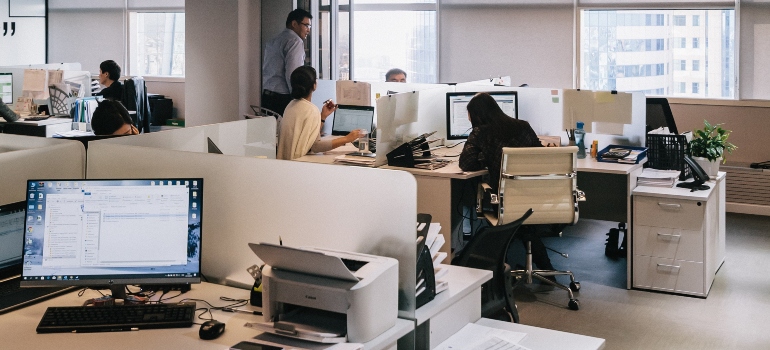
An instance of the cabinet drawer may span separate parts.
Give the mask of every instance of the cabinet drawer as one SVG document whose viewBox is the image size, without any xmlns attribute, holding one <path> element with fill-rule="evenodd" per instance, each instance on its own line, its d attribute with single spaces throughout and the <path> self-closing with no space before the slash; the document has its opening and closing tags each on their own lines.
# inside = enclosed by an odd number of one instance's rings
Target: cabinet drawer
<svg viewBox="0 0 770 350">
<path fill-rule="evenodd" d="M 704 263 L 692 262 L 645 256 L 634 255 L 633 270 L 633 286 L 636 288 L 650 289 L 703 296 L 705 295 L 704 284 Z"/>
<path fill-rule="evenodd" d="M 703 224 L 705 202 L 689 200 L 683 200 L 667 198 L 660 198 L 640 196 L 634 196 L 634 225 L 677 228 L 684 230 L 697 231 L 701 231 Z"/>
<path fill-rule="evenodd" d="M 639 255 L 672 259 L 697 262 L 703 262 L 704 250 L 704 234 L 700 231 L 693 231 L 663 227 L 635 225 L 633 232 L 633 249 L 634 254 Z"/>
</svg>

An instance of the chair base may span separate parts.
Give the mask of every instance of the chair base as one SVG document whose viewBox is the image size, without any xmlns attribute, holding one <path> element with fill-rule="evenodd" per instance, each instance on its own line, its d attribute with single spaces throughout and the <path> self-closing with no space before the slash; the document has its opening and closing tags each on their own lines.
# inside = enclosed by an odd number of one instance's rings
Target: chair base
<svg viewBox="0 0 770 350">
<path fill-rule="evenodd" d="M 527 245 L 526 266 L 524 270 L 511 270 L 511 276 L 517 280 L 525 278 L 525 284 L 532 284 L 534 278 L 548 285 L 567 291 L 569 299 L 568 308 L 572 310 L 579 310 L 579 302 L 574 296 L 573 291 L 577 292 L 580 288 L 580 283 L 575 280 L 574 274 L 570 271 L 564 270 L 534 270 L 532 261 L 531 242 L 527 241 Z M 557 282 L 554 280 L 546 278 L 561 275 L 568 275 L 570 278 L 570 286 L 568 287 Z"/>
</svg>

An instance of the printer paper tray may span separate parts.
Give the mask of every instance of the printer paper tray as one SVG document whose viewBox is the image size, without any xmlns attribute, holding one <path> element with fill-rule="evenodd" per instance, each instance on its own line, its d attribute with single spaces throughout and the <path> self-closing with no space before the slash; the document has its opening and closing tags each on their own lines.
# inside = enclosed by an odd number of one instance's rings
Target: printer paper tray
<svg viewBox="0 0 770 350">
<path fill-rule="evenodd" d="M 321 333 L 298 328 L 302 325 L 295 324 L 295 333 L 284 331 L 275 327 L 273 322 L 255 322 L 251 323 L 246 323 L 244 326 L 268 333 L 298 339 L 322 343 L 345 343 L 347 340 L 345 335 L 339 336 L 328 336 L 330 333 Z M 282 322 L 283 324 L 287 324 L 287 322 Z"/>
</svg>

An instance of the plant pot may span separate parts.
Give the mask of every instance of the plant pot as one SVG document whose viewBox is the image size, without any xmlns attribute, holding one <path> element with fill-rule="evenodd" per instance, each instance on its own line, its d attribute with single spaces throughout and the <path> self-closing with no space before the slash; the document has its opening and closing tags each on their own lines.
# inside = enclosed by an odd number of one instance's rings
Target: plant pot
<svg viewBox="0 0 770 350">
<path fill-rule="evenodd" d="M 722 159 L 721 157 L 715 160 L 716 161 L 711 161 L 706 158 L 700 157 L 693 157 L 696 163 L 701 166 L 706 173 L 710 178 L 715 179 L 718 173 L 720 163 L 721 163 Z"/>
</svg>

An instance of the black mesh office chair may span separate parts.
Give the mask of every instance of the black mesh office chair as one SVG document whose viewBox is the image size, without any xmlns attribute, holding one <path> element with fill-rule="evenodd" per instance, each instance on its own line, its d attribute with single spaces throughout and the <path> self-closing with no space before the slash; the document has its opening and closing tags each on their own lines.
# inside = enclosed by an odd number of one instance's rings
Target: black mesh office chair
<svg viewBox="0 0 770 350">
<path fill-rule="evenodd" d="M 542 227 L 559 227 L 576 223 L 578 218 L 578 201 L 584 200 L 585 196 L 576 186 L 576 157 L 577 147 L 549 147 L 503 148 L 500 181 L 497 193 L 492 193 L 490 185 L 482 184 L 477 209 L 493 226 L 504 225 L 525 211 L 534 210 L 534 214 L 525 222 L 527 230 L 520 230 L 521 239 L 526 243 L 527 248 L 525 269 L 511 271 L 511 275 L 518 279 L 524 279 L 527 284 L 532 284 L 533 277 L 546 284 L 565 290 L 569 297 L 568 307 L 573 310 L 579 310 L 578 300 L 574 296 L 573 291 L 578 291 L 580 286 L 571 271 L 551 270 L 534 270 L 532 262 L 531 242 L 535 235 L 543 235 Z M 565 275 L 570 277 L 569 287 L 556 282 L 554 276 Z M 484 197 L 489 198 L 490 202 L 496 206 L 493 211 L 483 209 L 487 205 L 481 202 Z M 560 234 L 559 230 L 547 233 Z M 537 229 L 528 225 L 540 225 Z"/>
<path fill-rule="evenodd" d="M 532 213 L 531 209 L 515 221 L 502 225 L 483 228 L 473 236 L 467 245 L 451 263 L 455 265 L 493 271 L 493 278 L 482 285 L 482 317 L 493 318 L 498 318 L 506 311 L 509 315 L 513 322 L 519 323 L 519 317 L 513 295 L 512 278 L 510 272 L 511 268 L 505 261 L 509 245 L 521 225 Z"/>
</svg>

